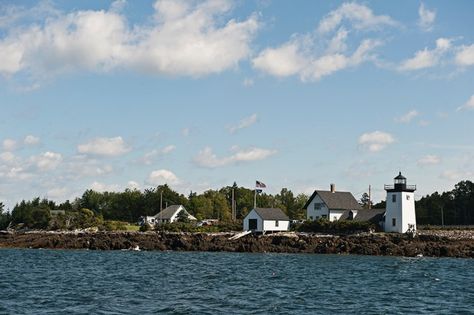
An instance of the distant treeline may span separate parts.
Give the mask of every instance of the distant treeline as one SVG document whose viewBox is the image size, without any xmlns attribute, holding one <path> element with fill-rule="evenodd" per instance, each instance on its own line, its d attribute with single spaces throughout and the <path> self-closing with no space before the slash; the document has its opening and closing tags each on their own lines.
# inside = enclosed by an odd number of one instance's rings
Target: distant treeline
<svg viewBox="0 0 474 315">
<path fill-rule="evenodd" d="M 27 227 L 38 228 L 46 227 L 51 219 L 50 210 L 62 210 L 73 213 L 85 213 L 84 210 L 91 210 L 100 220 L 121 221 L 134 223 L 142 216 L 151 216 L 157 214 L 160 210 L 161 204 L 164 209 L 168 205 L 184 205 L 187 210 L 198 219 L 218 219 L 229 222 L 232 218 L 232 191 L 233 189 L 237 209 L 236 214 L 237 219 L 242 219 L 254 206 L 254 190 L 238 186 L 235 182 L 234 185 L 225 187 L 218 190 L 209 190 L 201 194 L 193 192 L 186 196 L 171 189 L 168 185 L 164 185 L 142 191 L 128 189 L 122 192 L 98 192 L 91 190 L 85 191 L 83 195 L 72 202 L 68 201 L 58 204 L 51 200 L 36 198 L 30 201 L 22 201 L 14 206 L 10 214 L 3 214 L 0 218 L 0 229 L 5 227 L 10 221 L 14 224 L 24 223 Z M 305 218 L 305 213 L 302 209 L 309 196 L 303 194 L 295 195 L 289 190 L 284 187 L 279 194 L 274 195 L 263 193 L 257 195 L 257 206 L 262 207 L 277 207 L 285 211 L 290 218 L 301 219 Z M 78 214 L 76 217 L 82 217 Z M 74 221 L 82 221 L 78 219 Z"/>
<path fill-rule="evenodd" d="M 0 229 L 5 228 L 11 221 L 12 225 L 23 223 L 28 227 L 39 228 L 51 226 L 51 217 L 50 210 L 63 210 L 71 214 L 63 224 L 70 226 L 92 225 L 96 220 L 102 221 L 123 221 L 132 223 L 137 222 L 140 216 L 149 216 L 157 214 L 162 206 L 181 204 L 193 215 L 199 219 L 219 219 L 223 221 L 230 221 L 232 217 L 231 209 L 232 191 L 234 191 L 237 211 L 237 219 L 242 219 L 253 208 L 254 200 L 254 190 L 238 186 L 235 182 L 233 186 L 227 186 L 217 190 L 209 190 L 201 194 L 193 192 L 186 196 L 171 189 L 168 185 L 164 185 L 142 191 L 128 189 L 122 192 L 97 192 L 89 189 L 80 197 L 71 202 L 67 201 L 59 204 L 51 200 L 36 198 L 30 201 L 24 200 L 17 204 L 10 213 L 4 212 L 4 206 L 0 202 Z M 416 212 L 418 225 L 441 225 L 443 212 L 445 225 L 474 225 L 474 184 L 470 181 L 460 181 L 452 191 L 441 193 L 436 192 L 423 198 L 416 202 Z M 257 207 L 275 207 L 280 208 L 292 219 L 305 219 L 306 215 L 303 207 L 310 196 L 303 194 L 295 195 L 291 190 L 284 188 L 276 195 L 262 193 L 257 196 Z M 360 198 L 360 205 L 367 206 L 367 193 Z M 373 206 L 377 208 L 385 208 L 385 202 L 383 201 Z"/>
<path fill-rule="evenodd" d="M 416 202 L 416 209 L 417 223 L 423 225 L 440 225 L 444 222 L 445 225 L 474 225 L 474 183 L 468 180 L 457 183 L 453 190 L 440 194 L 436 192 L 430 195 L 425 196 Z"/>
</svg>

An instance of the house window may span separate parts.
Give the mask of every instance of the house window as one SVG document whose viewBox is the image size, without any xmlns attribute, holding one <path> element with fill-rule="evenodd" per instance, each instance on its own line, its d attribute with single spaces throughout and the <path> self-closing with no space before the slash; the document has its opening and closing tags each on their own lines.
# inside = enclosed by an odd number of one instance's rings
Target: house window
<svg viewBox="0 0 474 315">
<path fill-rule="evenodd" d="M 392 218 L 392 226 L 395 227 L 396 225 L 396 218 Z"/>
<path fill-rule="evenodd" d="M 327 215 L 322 215 L 323 220 L 324 219 L 327 219 Z"/>
<path fill-rule="evenodd" d="M 323 205 L 322 203 L 315 203 L 314 206 L 314 210 L 318 210 L 322 209 Z"/>
<path fill-rule="evenodd" d="M 279 222 L 277 219 L 275 222 L 275 227 L 279 227 Z"/>
<path fill-rule="evenodd" d="M 392 202 L 395 203 L 396 201 L 396 196 L 394 193 L 392 196 Z"/>
<path fill-rule="evenodd" d="M 313 220 L 313 216 L 310 216 L 310 220 Z"/>
</svg>

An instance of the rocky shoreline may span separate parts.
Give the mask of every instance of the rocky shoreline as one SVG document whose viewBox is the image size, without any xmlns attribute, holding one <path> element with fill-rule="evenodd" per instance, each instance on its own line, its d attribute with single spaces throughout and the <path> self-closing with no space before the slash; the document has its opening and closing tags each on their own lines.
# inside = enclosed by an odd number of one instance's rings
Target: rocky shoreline
<svg viewBox="0 0 474 315">
<path fill-rule="evenodd" d="M 218 233 L 214 234 L 202 233 L 116 232 L 53 232 L 35 231 L 33 232 L 0 232 L 0 248 L 72 249 L 107 250 L 125 250 L 137 248 L 148 251 L 154 250 L 163 251 L 205 251 L 218 252 L 301 253 L 374 255 L 381 256 L 401 256 L 414 257 L 418 256 L 474 258 L 474 235 L 472 231 L 465 234 L 436 232 L 421 233 L 414 238 L 405 235 L 380 233 L 349 235 L 325 235 L 298 233 L 288 233 L 259 236 L 249 235 L 236 240 L 229 240 L 233 233 Z"/>
</svg>

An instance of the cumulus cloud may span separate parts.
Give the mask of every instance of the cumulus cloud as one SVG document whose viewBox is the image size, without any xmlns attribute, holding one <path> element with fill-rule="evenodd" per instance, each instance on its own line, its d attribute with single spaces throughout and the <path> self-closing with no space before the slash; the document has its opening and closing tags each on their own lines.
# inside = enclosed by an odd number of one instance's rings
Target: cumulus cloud
<svg viewBox="0 0 474 315">
<path fill-rule="evenodd" d="M 365 133 L 360 136 L 358 141 L 359 145 L 370 152 L 376 152 L 380 151 L 384 149 L 395 141 L 394 137 L 390 134 L 385 132 L 377 131 L 369 133 Z"/>
<path fill-rule="evenodd" d="M 42 22 L 20 28 L 9 27 L 0 41 L 0 73 L 9 76 L 23 73 L 36 78 L 75 70 L 100 71 L 109 71 L 115 69 L 128 69 L 155 74 L 199 76 L 217 73 L 236 67 L 239 61 L 246 59 L 250 53 L 250 45 L 260 25 L 256 13 L 241 22 L 234 19 L 224 20 L 223 16 L 232 10 L 233 6 L 229 0 L 211 0 L 200 2 L 161 0 L 154 3 L 154 18 L 149 20 L 145 25 L 136 25 L 130 26 L 126 18 L 121 12 L 120 6 L 114 5 L 108 10 L 92 10 L 76 11 L 45 16 Z"/>
<path fill-rule="evenodd" d="M 474 65 L 474 43 L 473 45 L 467 46 L 461 46 L 455 56 L 455 61 L 457 65 L 462 66 L 470 66 Z"/>
<path fill-rule="evenodd" d="M 37 156 L 32 157 L 33 162 L 40 171 L 50 171 L 56 169 L 62 161 L 63 159 L 62 155 L 58 153 L 50 152 L 48 151 Z"/>
<path fill-rule="evenodd" d="M 417 163 L 419 166 L 423 166 L 434 165 L 439 164 L 441 161 L 440 157 L 439 157 L 435 155 L 426 155 L 418 160 Z"/>
<path fill-rule="evenodd" d="M 96 159 L 91 158 L 88 156 L 82 155 L 78 155 L 72 157 L 65 162 L 64 173 L 65 177 L 76 180 L 81 178 L 88 177 L 95 177 L 107 175 L 113 173 L 114 169 L 112 165 L 103 163 Z"/>
<path fill-rule="evenodd" d="M 90 141 L 86 143 L 78 145 L 77 149 L 79 153 L 85 154 L 89 154 L 101 156 L 117 156 L 122 155 L 130 151 L 130 149 L 122 138 L 123 137 L 115 137 L 111 138 L 97 138 Z"/>
<path fill-rule="evenodd" d="M 3 143 L 3 149 L 6 151 L 12 151 L 16 149 L 17 147 L 17 142 L 15 140 L 11 139 L 4 139 L 2 145 Z"/>
<path fill-rule="evenodd" d="M 127 188 L 133 190 L 139 190 L 141 187 L 139 183 L 135 181 L 129 181 L 127 184 Z"/>
<path fill-rule="evenodd" d="M 411 71 L 423 69 L 432 67 L 437 66 L 440 62 L 441 58 L 451 49 L 451 40 L 444 38 L 440 38 L 436 40 L 436 46 L 434 49 L 430 50 L 427 48 L 424 49 L 415 53 L 414 57 L 404 60 L 400 65 L 398 69 L 401 71 Z"/>
<path fill-rule="evenodd" d="M 24 138 L 23 143 L 26 145 L 36 145 L 40 143 L 40 138 L 32 135 L 29 135 Z"/>
<path fill-rule="evenodd" d="M 395 121 L 399 123 L 403 123 L 405 124 L 409 123 L 415 118 L 418 116 L 419 116 L 419 112 L 415 110 L 410 110 L 410 111 L 403 115 L 399 117 L 395 118 Z"/>
<path fill-rule="evenodd" d="M 157 186 L 165 184 L 172 184 L 170 185 L 178 184 L 180 181 L 178 177 L 172 172 L 168 170 L 164 169 L 159 169 L 161 170 L 156 170 L 151 172 L 147 179 L 146 183 L 150 185 Z"/>
<path fill-rule="evenodd" d="M 120 189 L 119 185 L 115 184 L 107 184 L 95 181 L 88 187 L 94 191 L 101 192 L 106 192 L 119 191 Z"/>
<path fill-rule="evenodd" d="M 243 118 L 242 120 L 238 122 L 238 124 L 231 126 L 228 127 L 229 132 L 233 134 L 242 129 L 248 128 L 249 127 L 253 125 L 257 122 L 258 117 L 259 116 L 255 113 L 251 115 L 251 116 Z"/>
<path fill-rule="evenodd" d="M 163 156 L 169 154 L 175 150 L 177 146 L 173 145 L 168 145 L 161 149 L 156 149 L 146 153 L 139 161 L 141 163 L 148 165 L 152 164 L 155 160 L 161 156 Z"/>
<path fill-rule="evenodd" d="M 349 68 L 358 66 L 364 62 L 376 60 L 375 49 L 382 44 L 381 40 L 366 38 L 356 42 L 355 46 L 350 48 L 347 42 L 351 30 L 373 30 L 385 25 L 396 25 L 397 23 L 388 16 L 380 16 L 374 15 L 371 9 L 363 5 L 352 3 L 346 3 L 323 18 L 315 32 L 306 34 L 294 34 L 287 42 L 275 47 L 269 47 L 261 51 L 252 61 L 253 67 L 265 73 L 278 77 L 285 77 L 297 75 L 304 81 L 315 81 L 339 71 Z"/>
<path fill-rule="evenodd" d="M 330 32 L 338 28 L 345 21 L 349 22 L 354 28 L 359 30 L 364 29 L 371 29 L 383 26 L 394 26 L 398 23 L 390 17 L 385 15 L 375 15 L 371 9 L 365 5 L 354 3 L 344 3 L 338 8 L 332 11 L 321 20 L 318 29 L 319 32 L 324 33 Z"/>
<path fill-rule="evenodd" d="M 262 160 L 266 159 L 271 156 L 277 153 L 277 150 L 272 150 L 254 147 L 246 149 L 241 149 L 235 146 L 232 150 L 233 154 L 229 156 L 220 158 L 215 154 L 213 152 L 212 148 L 208 147 L 203 148 L 194 159 L 195 164 L 200 167 L 207 168 L 214 168 L 226 166 L 242 162 L 248 162 Z"/>
<path fill-rule="evenodd" d="M 457 111 L 466 110 L 474 110 L 474 95 L 472 95 L 468 101 L 464 104 L 461 106 L 457 108 Z"/>
<path fill-rule="evenodd" d="M 430 31 L 433 29 L 433 25 L 436 17 L 436 11 L 427 9 L 423 3 L 421 3 L 418 11 L 419 17 L 418 25 L 425 31 Z"/>
</svg>

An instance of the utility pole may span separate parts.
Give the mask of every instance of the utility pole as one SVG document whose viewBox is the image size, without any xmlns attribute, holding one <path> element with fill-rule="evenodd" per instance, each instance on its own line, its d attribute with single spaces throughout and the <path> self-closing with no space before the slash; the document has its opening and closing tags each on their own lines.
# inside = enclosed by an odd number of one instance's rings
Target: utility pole
<svg viewBox="0 0 474 315">
<path fill-rule="evenodd" d="M 372 207 L 371 200 L 372 200 L 371 195 L 371 185 L 369 185 L 369 197 L 368 208 L 369 210 L 373 208 Z"/>
<path fill-rule="evenodd" d="M 232 190 L 232 200 L 231 204 L 232 212 L 232 220 L 234 221 L 236 220 L 236 216 L 235 201 L 235 196 L 234 187 Z"/>
<path fill-rule="evenodd" d="M 442 225 L 444 228 L 444 206 L 441 206 L 441 213 Z"/>
<path fill-rule="evenodd" d="M 160 213 L 163 209 L 163 192 L 161 189 L 160 194 Z"/>
</svg>

